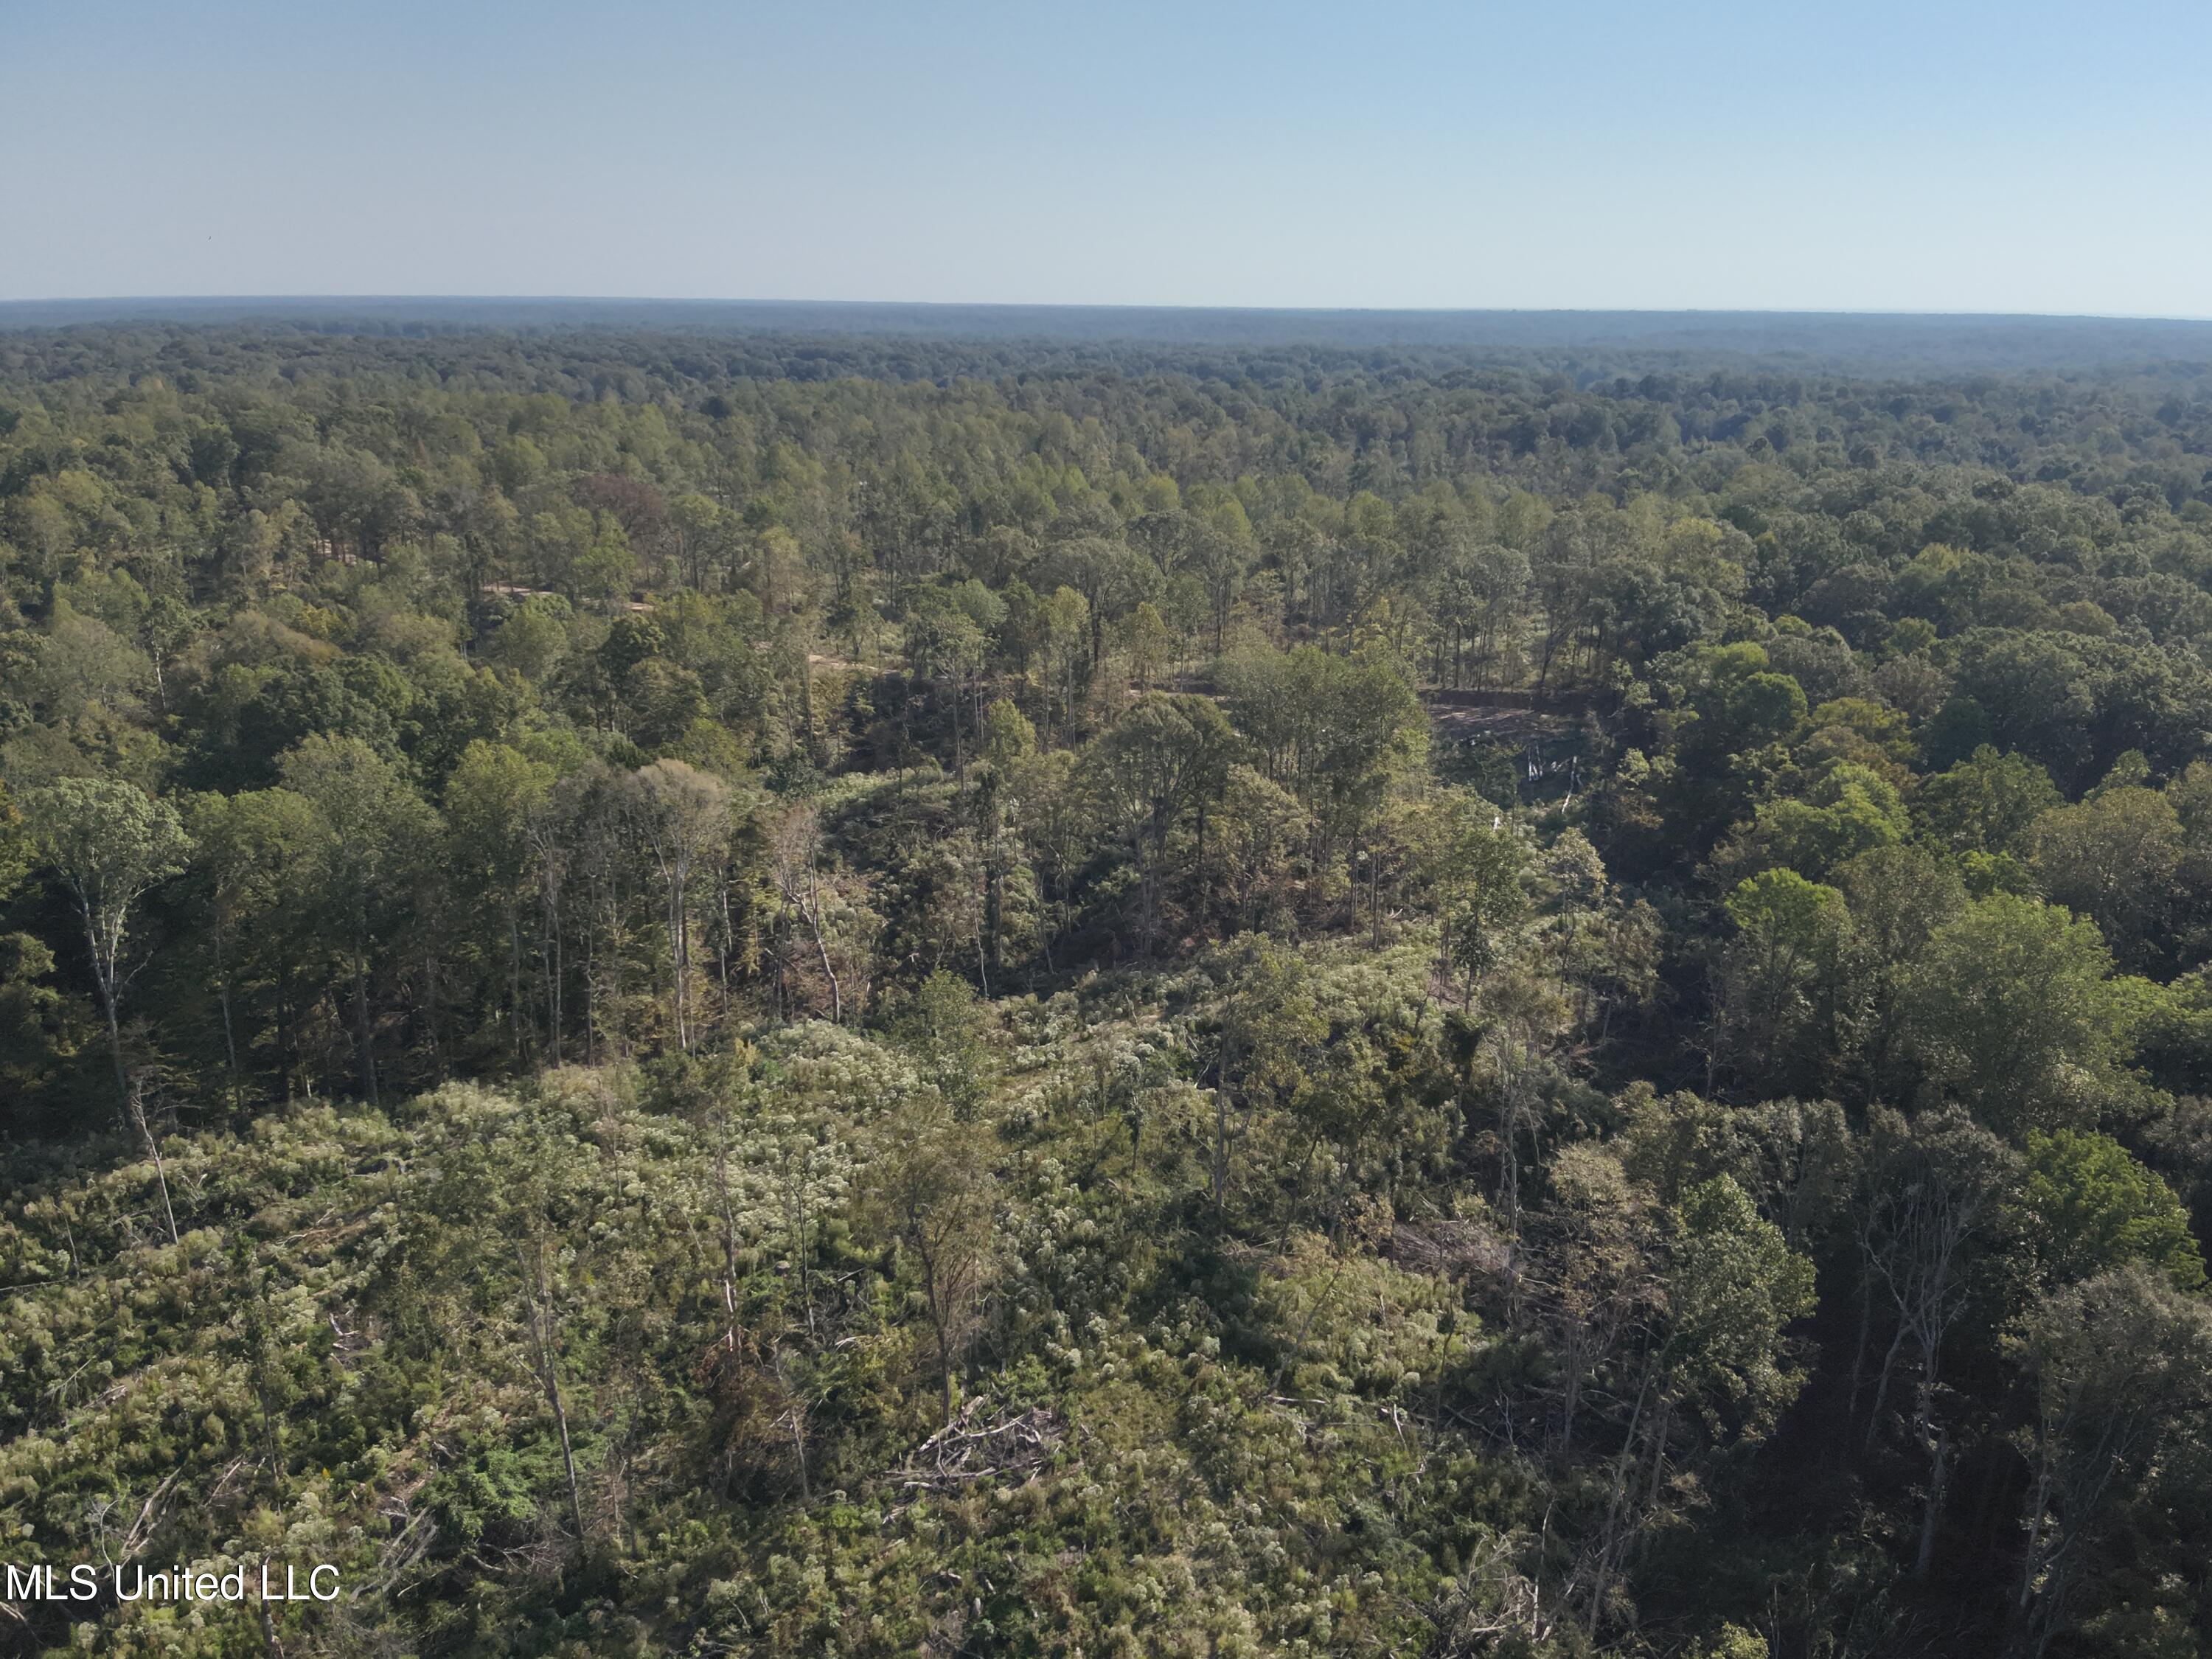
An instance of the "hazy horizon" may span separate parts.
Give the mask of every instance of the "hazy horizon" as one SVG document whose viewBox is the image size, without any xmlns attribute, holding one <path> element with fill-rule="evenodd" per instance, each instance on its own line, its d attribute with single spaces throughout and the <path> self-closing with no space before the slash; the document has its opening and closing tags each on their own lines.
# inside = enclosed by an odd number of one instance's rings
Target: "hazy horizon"
<svg viewBox="0 0 2212 1659">
<path fill-rule="evenodd" d="M 1516 306 L 1267 305 L 1231 301 L 1186 303 L 1137 299 L 1105 301 L 1030 300 L 912 299 L 883 295 L 833 297 L 793 295 L 639 295 L 616 293 L 455 291 L 383 292 L 334 290 L 151 291 L 82 295 L 29 295 L 0 300 L 0 313 L 24 308 L 177 305 L 243 306 L 311 304 L 528 304 L 532 305 L 866 308 L 999 311 L 1239 313 L 1333 316 L 1399 315 L 1417 316 L 1701 317 L 1920 319 L 2049 321 L 2212 323 L 2212 313 L 2112 311 L 2007 311 L 1966 307 L 1739 306 L 1686 304 L 1678 306 Z"/>
</svg>

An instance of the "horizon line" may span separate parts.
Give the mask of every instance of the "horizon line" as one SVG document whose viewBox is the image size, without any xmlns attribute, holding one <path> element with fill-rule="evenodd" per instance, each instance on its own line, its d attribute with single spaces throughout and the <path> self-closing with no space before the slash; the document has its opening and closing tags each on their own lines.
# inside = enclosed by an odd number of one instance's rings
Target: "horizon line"
<svg viewBox="0 0 2212 1659">
<path fill-rule="evenodd" d="M 318 303 L 514 303 L 575 305 L 816 307 L 842 308 L 889 307 L 923 310 L 1083 311 L 1378 316 L 1723 317 L 1917 319 L 2212 324 L 2212 315 L 2090 311 L 2004 311 L 1898 307 L 1860 308 L 1702 306 L 1694 307 L 1304 305 L 1151 301 L 865 299 L 746 296 L 490 293 L 301 293 L 144 294 L 0 298 L 0 309 L 24 307 L 95 307 L 110 305 Z"/>
</svg>

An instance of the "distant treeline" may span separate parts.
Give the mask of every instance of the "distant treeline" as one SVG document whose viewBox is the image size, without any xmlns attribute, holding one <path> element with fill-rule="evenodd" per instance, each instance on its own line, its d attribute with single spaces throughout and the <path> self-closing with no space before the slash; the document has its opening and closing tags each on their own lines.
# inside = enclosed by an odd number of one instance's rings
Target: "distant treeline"
<svg viewBox="0 0 2212 1659">
<path fill-rule="evenodd" d="M 1929 375 L 2024 371 L 2081 371 L 2212 364 L 2212 320 L 2006 315 L 1708 311 L 1352 310 L 520 297 L 362 296 L 136 298 L 0 302 L 0 332 L 115 325 L 269 325 L 348 335 L 421 337 L 479 331 L 797 336 L 854 341 L 1021 345 L 1033 362 L 1038 347 L 1110 349 L 1219 349 L 1436 353 L 1462 364 L 1523 362 L 1586 373 L 1613 373 L 1626 366 L 1762 365 L 1801 372 Z"/>
</svg>

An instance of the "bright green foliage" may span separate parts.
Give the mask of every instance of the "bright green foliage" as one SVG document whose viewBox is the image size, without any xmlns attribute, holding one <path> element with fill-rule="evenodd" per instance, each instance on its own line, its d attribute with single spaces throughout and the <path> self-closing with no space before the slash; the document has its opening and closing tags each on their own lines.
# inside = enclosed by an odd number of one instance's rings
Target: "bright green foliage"
<svg viewBox="0 0 2212 1659">
<path fill-rule="evenodd" d="M 0 902 L 10 896 L 33 867 L 39 855 L 37 846 L 18 806 L 8 793 L 5 783 L 0 781 Z"/>
<path fill-rule="evenodd" d="M 1769 1659 L 1770 1647 L 1764 1638 L 1730 1624 L 1723 1626 L 1717 1636 L 1693 1649 L 1693 1659 Z"/>
<path fill-rule="evenodd" d="M 1421 758 L 1425 737 L 1417 702 L 1401 672 L 1382 653 L 1371 648 L 1354 657 L 1340 657 L 1305 646 L 1285 654 L 1243 655 L 1224 660 L 1220 671 L 1231 715 L 1252 745 L 1260 769 L 1297 795 L 1328 836 L 1355 837 L 1395 778 Z"/>
<path fill-rule="evenodd" d="M 2073 1282 L 2130 1262 L 2141 1262 L 2166 1275 L 2180 1291 L 2202 1291 L 2206 1280 L 2202 1251 L 2172 1188 L 2108 1136 L 2062 1129 L 2030 1132 L 2027 1142 L 2027 1174 L 2022 1201 L 2024 1224 L 2036 1239 L 2039 1259 L 2056 1282 Z"/>
<path fill-rule="evenodd" d="M 2000 894 L 1976 902 L 1932 934 L 1912 979 L 1911 1028 L 1929 1076 L 1990 1124 L 2018 1136 L 2036 1127 L 2064 1127 L 2094 1120 L 2130 1050 L 2131 1036 L 2111 973 L 2111 958 L 2093 923 L 2031 899 Z"/>
<path fill-rule="evenodd" d="M 1908 829 L 1905 810 L 1893 786 L 1863 766 L 1841 761 L 1825 767 L 1802 796 L 1760 805 L 1747 839 L 1755 856 L 1817 878 L 1825 878 L 1838 866 L 1859 854 L 1903 841 Z"/>
<path fill-rule="evenodd" d="M 125 954 L 132 913 L 151 888 L 180 872 L 192 845 L 174 808 L 121 780 L 66 778 L 25 794 L 24 822 L 40 860 L 55 871 L 74 902 L 107 1026 L 117 1089 L 128 1096 L 127 1064 L 120 1029 L 120 1004 L 127 976 Z M 26 977 L 36 977 L 38 968 L 25 962 Z"/>
<path fill-rule="evenodd" d="M 1740 753 L 1785 739 L 1794 734 L 1808 713 L 1804 690 L 1792 678 L 1770 672 L 1768 653 L 1756 645 L 1744 644 L 1701 648 L 1687 668 L 1691 742 L 1712 753 Z"/>
<path fill-rule="evenodd" d="M 2001 854 L 2019 846 L 2038 817 L 2063 801 L 2046 772 L 2025 756 L 2001 752 L 1985 744 L 1949 769 L 1925 779 L 1914 805 L 1936 839 L 1960 851 Z"/>
<path fill-rule="evenodd" d="M 1738 1068 L 1758 1068 L 1765 1083 L 1789 1083 L 1784 1071 L 1796 1054 L 1824 1046 L 1838 964 L 1850 928 L 1850 915 L 1841 894 L 1788 869 L 1773 869 L 1742 881 L 1725 902 L 1725 912 L 1737 931 L 1723 949 L 1720 965 L 1717 1040 L 1721 1049 Z"/>
<path fill-rule="evenodd" d="M 1741 1417 L 1749 1433 L 1764 1434 L 1802 1382 L 1779 1364 L 1782 1329 L 1814 1307 L 1812 1262 L 1790 1249 L 1778 1228 L 1758 1215 L 1747 1196 L 1731 1177 L 1722 1174 L 1687 1191 L 1677 1209 L 1678 1257 L 1667 1291 L 1674 1326 L 1664 1353 L 1669 1385 L 1686 1396 L 1711 1400 L 1707 1410 L 1725 1409 Z"/>
</svg>

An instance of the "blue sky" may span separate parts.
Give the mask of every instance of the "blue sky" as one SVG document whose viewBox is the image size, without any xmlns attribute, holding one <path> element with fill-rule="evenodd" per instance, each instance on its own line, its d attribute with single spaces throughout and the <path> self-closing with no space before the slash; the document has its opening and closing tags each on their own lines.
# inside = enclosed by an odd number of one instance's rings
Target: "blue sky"
<svg viewBox="0 0 2212 1659">
<path fill-rule="evenodd" d="M 1924 3 L 1096 4 L 563 3 L 0 0 L 0 299 L 202 294 L 481 294 L 1296 306 L 1972 310 L 2212 316 L 2212 3 Z"/>
</svg>

